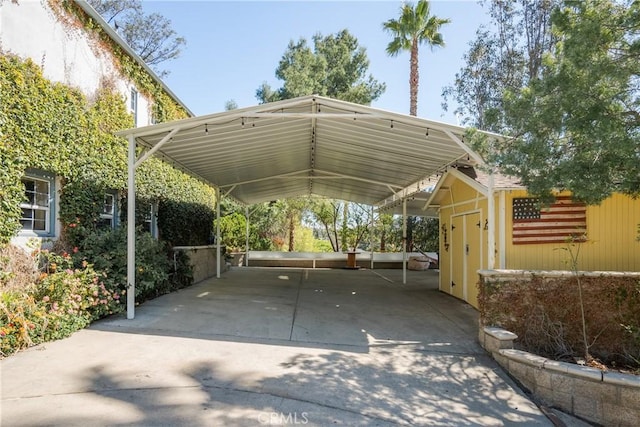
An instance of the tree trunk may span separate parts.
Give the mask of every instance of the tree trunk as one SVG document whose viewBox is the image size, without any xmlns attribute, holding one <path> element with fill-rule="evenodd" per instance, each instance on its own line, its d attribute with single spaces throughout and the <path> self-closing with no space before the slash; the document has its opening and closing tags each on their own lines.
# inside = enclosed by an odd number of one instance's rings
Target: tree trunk
<svg viewBox="0 0 640 427">
<path fill-rule="evenodd" d="M 337 205 L 334 205 L 333 225 L 333 229 L 334 239 L 336 245 L 335 248 L 335 252 L 340 252 L 341 248 L 338 229 L 338 223 L 339 205 L 335 204 Z"/>
<path fill-rule="evenodd" d="M 331 245 L 334 252 L 339 252 L 337 237 L 336 235 L 329 230 L 328 224 L 324 223 L 326 233 Z"/>
<path fill-rule="evenodd" d="M 413 39 L 410 58 L 410 115 L 417 116 L 417 104 L 418 94 L 419 74 L 418 65 L 419 67 L 418 56 L 418 39 Z"/>
<path fill-rule="evenodd" d="M 295 215 L 290 215 L 289 220 L 289 252 L 293 252 L 294 251 L 295 239 L 295 223 L 294 221 Z"/>
<path fill-rule="evenodd" d="M 386 250 L 386 232 L 383 227 L 381 232 L 380 243 L 380 252 L 385 252 Z M 384 228 L 384 225 L 383 226 Z"/>
<path fill-rule="evenodd" d="M 415 218 L 412 216 L 407 216 L 407 246 L 406 248 L 407 252 L 412 252 L 413 246 L 413 230 L 415 222 Z"/>
<path fill-rule="evenodd" d="M 348 219 L 349 203 L 344 201 L 343 214 L 343 218 L 341 230 L 341 244 L 342 250 L 349 250 L 348 243 Z"/>
</svg>

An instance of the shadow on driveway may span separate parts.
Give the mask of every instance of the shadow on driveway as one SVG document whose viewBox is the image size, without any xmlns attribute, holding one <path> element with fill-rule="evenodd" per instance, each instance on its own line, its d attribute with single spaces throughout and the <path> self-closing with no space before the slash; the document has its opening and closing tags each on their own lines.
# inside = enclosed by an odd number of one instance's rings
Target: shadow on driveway
<svg viewBox="0 0 640 427">
<path fill-rule="evenodd" d="M 401 285 L 401 270 L 370 271 L 258 269 L 234 269 L 222 276 L 138 306 L 135 320 L 114 317 L 97 323 L 69 338 L 25 351 L 0 362 L 2 370 L 2 425 L 187 425 L 191 426 L 324 425 L 374 426 L 413 425 L 551 425 L 534 404 L 511 382 L 476 343 L 477 312 L 466 304 L 437 291 L 437 271 L 409 272 L 408 285 Z"/>
</svg>

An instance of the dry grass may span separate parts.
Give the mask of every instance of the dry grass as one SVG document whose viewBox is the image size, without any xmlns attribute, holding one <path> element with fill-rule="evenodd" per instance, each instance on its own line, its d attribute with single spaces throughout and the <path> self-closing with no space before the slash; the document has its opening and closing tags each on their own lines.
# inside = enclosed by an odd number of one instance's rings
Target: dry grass
<svg viewBox="0 0 640 427">
<path fill-rule="evenodd" d="M 499 283 L 486 283 L 480 287 L 480 310 L 483 324 L 502 327 L 519 335 L 517 345 L 524 350 L 557 360 L 581 363 L 583 361 L 592 366 L 603 365 L 611 369 L 627 369 L 635 373 L 640 367 L 640 284 L 637 279 L 629 277 L 582 277 L 584 307 L 589 354 L 596 360 L 585 358 L 581 324 L 580 305 L 575 277 L 549 278 L 535 276 L 530 279 Z"/>
<path fill-rule="evenodd" d="M 34 257 L 28 254 L 23 250 L 12 245 L 8 245 L 4 247 L 0 247 L 0 292 L 7 291 L 13 291 L 24 290 L 33 285 L 37 278 L 39 273 L 37 267 L 37 262 Z"/>
</svg>

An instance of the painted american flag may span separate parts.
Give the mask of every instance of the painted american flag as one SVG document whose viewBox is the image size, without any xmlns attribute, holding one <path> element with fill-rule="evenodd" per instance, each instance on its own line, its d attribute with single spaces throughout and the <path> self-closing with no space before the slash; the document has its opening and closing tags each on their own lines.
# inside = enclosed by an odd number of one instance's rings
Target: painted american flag
<svg viewBox="0 0 640 427">
<path fill-rule="evenodd" d="M 513 244 L 563 243 L 570 239 L 577 241 L 584 241 L 586 234 L 586 206 L 581 203 L 573 202 L 570 197 L 557 197 L 553 205 L 540 207 L 538 198 L 513 198 Z"/>
</svg>

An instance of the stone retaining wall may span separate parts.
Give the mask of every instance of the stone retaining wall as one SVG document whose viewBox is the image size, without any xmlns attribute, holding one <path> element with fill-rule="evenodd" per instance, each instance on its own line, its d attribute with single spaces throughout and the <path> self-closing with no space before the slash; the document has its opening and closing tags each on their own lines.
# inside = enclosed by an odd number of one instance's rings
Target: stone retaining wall
<svg viewBox="0 0 640 427">
<path fill-rule="evenodd" d="M 197 283 L 205 279 L 216 276 L 217 270 L 217 256 L 216 245 L 205 245 L 201 246 L 177 246 L 172 248 L 174 252 L 181 251 L 188 255 L 192 269 L 193 277 L 193 283 Z M 223 245 L 220 251 L 222 255 L 221 273 L 227 270 L 227 266 L 224 258 L 225 248 Z"/>
<path fill-rule="evenodd" d="M 575 416 L 591 422 L 607 426 L 640 426 L 640 376 L 611 372 L 605 372 L 598 369 L 552 360 L 522 351 L 513 349 L 513 342 L 518 336 L 501 328 L 485 327 L 479 329 L 479 339 L 481 344 L 497 362 L 536 397 L 550 406 L 558 408 Z"/>
</svg>

